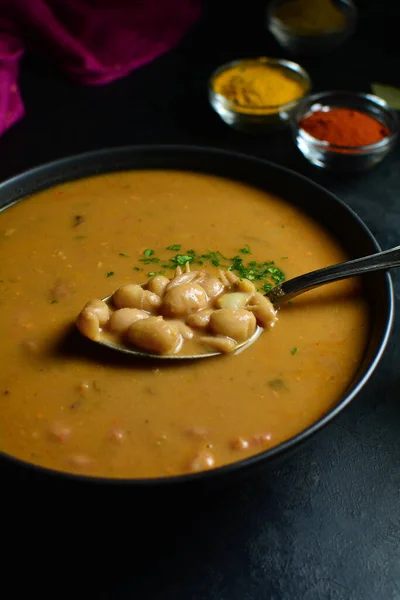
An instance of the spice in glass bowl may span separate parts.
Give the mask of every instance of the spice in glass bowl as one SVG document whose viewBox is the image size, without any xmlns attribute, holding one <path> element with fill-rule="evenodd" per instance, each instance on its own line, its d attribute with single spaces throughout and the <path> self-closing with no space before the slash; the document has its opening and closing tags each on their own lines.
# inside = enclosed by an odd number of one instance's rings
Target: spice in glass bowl
<svg viewBox="0 0 400 600">
<path fill-rule="evenodd" d="M 292 129 L 296 145 L 300 151 L 313 165 L 338 172 L 359 172 L 370 168 L 380 163 L 395 147 L 399 132 L 399 120 L 396 112 L 382 99 L 371 94 L 342 91 L 328 91 L 309 95 L 299 103 L 292 117 Z"/>
<path fill-rule="evenodd" d="M 377 119 L 361 111 L 343 107 L 338 107 L 325 110 L 317 110 L 303 117 L 299 123 L 299 127 L 318 140 L 324 141 L 337 147 L 354 148 L 374 144 L 389 136 L 391 131 Z M 332 148 L 333 151 L 344 152 L 339 148 Z"/>
<path fill-rule="evenodd" d="M 277 8 L 274 16 L 286 26 L 291 28 L 295 32 L 300 34 L 305 33 L 308 35 L 321 35 L 329 32 L 341 30 L 345 28 L 347 23 L 346 15 L 330 0 L 290 0 L 280 4 Z"/>
<path fill-rule="evenodd" d="M 287 69 L 282 68 L 279 64 L 274 64 L 262 58 L 257 60 L 242 62 L 223 71 L 214 79 L 213 85 L 215 93 L 219 94 L 235 105 L 237 111 L 252 114 L 264 114 L 277 112 L 277 107 L 291 103 L 303 97 L 305 92 L 305 86 L 304 81 L 297 78 Z"/>
<path fill-rule="evenodd" d="M 357 9 L 352 0 L 270 0 L 266 9 L 266 24 L 268 29 L 278 42 L 282 46 L 291 53 L 310 56 L 331 51 L 343 44 L 354 32 L 357 21 Z"/>
<path fill-rule="evenodd" d="M 224 64 L 212 73 L 209 82 L 209 100 L 212 107 L 225 123 L 238 130 L 248 133 L 258 134 L 274 132 L 288 125 L 295 109 L 300 101 L 310 92 L 311 82 L 309 75 L 299 64 L 285 59 L 262 57 L 241 59 Z"/>
</svg>

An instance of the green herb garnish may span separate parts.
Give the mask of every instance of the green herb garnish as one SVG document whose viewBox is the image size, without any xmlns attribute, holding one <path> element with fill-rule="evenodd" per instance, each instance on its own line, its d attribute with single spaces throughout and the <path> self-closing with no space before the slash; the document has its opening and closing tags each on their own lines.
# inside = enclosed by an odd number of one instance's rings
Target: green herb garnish
<svg viewBox="0 0 400 600">
<path fill-rule="evenodd" d="M 284 273 L 279 268 L 275 266 L 273 261 L 265 262 L 261 262 L 251 261 L 246 265 L 241 257 L 236 256 L 232 260 L 232 264 L 229 266 L 229 270 L 236 272 L 242 279 L 246 278 L 250 280 L 250 281 L 266 279 L 272 279 L 275 284 L 281 283 L 285 278 Z M 268 289 L 264 291 L 270 291 Z"/>
<path fill-rule="evenodd" d="M 298 347 L 293 347 L 291 350 L 291 354 L 294 355 L 296 354 L 298 349 L 296 348 Z"/>
<path fill-rule="evenodd" d="M 194 259 L 192 255 L 183 255 L 179 254 L 177 255 L 171 259 L 173 263 L 177 266 L 183 266 L 187 263 L 191 263 Z"/>
<path fill-rule="evenodd" d="M 138 259 L 145 264 L 157 263 L 160 262 L 160 258 L 152 256 L 153 257 Z"/>
<path fill-rule="evenodd" d="M 110 271 L 108 272 L 107 272 L 106 276 L 107 278 L 113 276 L 114 276 L 115 272 L 114 274 L 114 271 Z"/>
<path fill-rule="evenodd" d="M 129 255 L 125 253 L 119 253 L 119 256 L 124 257 L 129 257 Z"/>
<path fill-rule="evenodd" d="M 206 252 L 200 253 L 193 249 L 186 250 L 186 253 L 179 253 L 169 258 L 155 256 L 155 250 L 151 249 L 146 249 L 143 253 L 143 257 L 138 259 L 140 262 L 147 265 L 160 263 L 160 267 L 163 269 L 175 270 L 178 266 L 183 267 L 188 263 L 192 265 L 205 265 L 209 264 L 215 267 L 229 270 L 236 273 L 242 279 L 247 279 L 251 281 L 260 281 L 259 291 L 268 292 L 276 285 L 285 280 L 285 274 L 275 265 L 274 261 L 267 261 L 259 262 L 253 259 L 245 263 L 245 257 L 238 255 L 231 257 L 227 257 L 219 251 L 208 249 Z M 241 253 L 246 255 L 251 254 L 251 249 L 247 243 L 243 248 L 239 248 Z M 182 244 L 174 244 L 167 247 L 166 250 L 175 251 L 182 248 Z M 164 271 L 150 271 L 149 276 L 166 272 Z M 137 267 L 133 267 L 134 270 L 142 270 Z"/>
<path fill-rule="evenodd" d="M 217 267 L 222 267 L 226 268 L 230 265 L 225 265 L 221 264 L 221 261 L 228 261 L 232 260 L 228 258 L 218 251 L 213 251 L 209 249 L 208 248 L 208 252 L 199 256 L 200 260 L 203 259 L 206 261 L 208 261 L 212 264 Z M 203 262 L 199 263 L 203 265 Z"/>
</svg>

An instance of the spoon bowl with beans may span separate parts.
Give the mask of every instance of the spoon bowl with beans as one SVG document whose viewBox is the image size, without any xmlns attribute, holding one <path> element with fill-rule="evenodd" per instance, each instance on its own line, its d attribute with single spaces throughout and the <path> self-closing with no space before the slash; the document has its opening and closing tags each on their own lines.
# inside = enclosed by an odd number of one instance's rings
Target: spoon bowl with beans
<svg viewBox="0 0 400 600">
<path fill-rule="evenodd" d="M 108 348 L 138 357 L 163 359 L 188 360 L 212 357 L 228 353 L 236 354 L 244 350 L 256 341 L 260 334 L 275 326 L 279 306 L 302 293 L 328 283 L 381 270 L 386 270 L 400 266 L 400 246 L 392 249 L 324 268 L 298 276 L 276 286 L 266 294 L 259 292 L 252 281 L 240 278 L 231 271 L 219 271 L 217 276 L 203 270 L 191 271 L 187 262 L 184 271 L 178 266 L 172 279 L 159 275 L 152 276 L 144 285 L 130 284 L 121 286 L 112 294 L 104 298 L 89 301 L 78 316 L 76 323 L 78 330 L 86 337 Z"/>
</svg>

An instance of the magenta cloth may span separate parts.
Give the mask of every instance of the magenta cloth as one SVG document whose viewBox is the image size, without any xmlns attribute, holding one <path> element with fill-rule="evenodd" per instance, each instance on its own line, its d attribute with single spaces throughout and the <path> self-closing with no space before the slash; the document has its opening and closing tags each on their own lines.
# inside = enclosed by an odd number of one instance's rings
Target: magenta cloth
<svg viewBox="0 0 400 600">
<path fill-rule="evenodd" d="M 77 82 L 94 85 L 108 83 L 145 64 L 175 46 L 200 15 L 200 0 L 0 0 L 0 135 L 25 114 L 18 86 L 19 63 L 25 49 L 32 48 L 54 61 Z"/>
</svg>

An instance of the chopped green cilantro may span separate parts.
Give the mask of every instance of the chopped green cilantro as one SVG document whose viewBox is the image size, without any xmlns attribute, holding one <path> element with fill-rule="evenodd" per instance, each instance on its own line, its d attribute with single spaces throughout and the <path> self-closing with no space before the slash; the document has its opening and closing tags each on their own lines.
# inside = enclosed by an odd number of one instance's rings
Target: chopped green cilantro
<svg viewBox="0 0 400 600">
<path fill-rule="evenodd" d="M 119 253 L 119 256 L 124 257 L 128 257 L 129 255 L 125 253 L 121 253 L 123 252 Z"/>
<path fill-rule="evenodd" d="M 294 355 L 296 354 L 298 349 L 296 348 L 298 347 L 293 347 L 291 350 L 291 354 Z"/>
<path fill-rule="evenodd" d="M 160 258 L 159 257 L 155 257 L 151 256 L 153 257 L 147 258 L 138 259 L 145 264 L 157 263 L 160 262 Z"/>
<path fill-rule="evenodd" d="M 179 254 L 177 255 L 171 259 L 173 263 L 177 266 L 183 266 L 187 263 L 189 262 L 189 263 L 193 262 L 193 256 L 191 255 L 183 255 Z"/>
<path fill-rule="evenodd" d="M 108 273 L 107 271 L 106 277 L 110 277 L 114 275 L 115 274 L 114 271 L 109 271 Z"/>
<path fill-rule="evenodd" d="M 161 268 L 172 270 L 179 266 L 183 267 L 188 263 L 194 265 L 210 264 L 217 268 L 226 269 L 236 273 L 242 279 L 247 279 L 251 281 L 260 281 L 262 286 L 257 289 L 265 293 L 271 290 L 274 286 L 279 284 L 286 279 L 283 272 L 275 265 L 274 261 L 267 261 L 259 262 L 254 259 L 245 263 L 245 258 L 239 255 L 232 257 L 227 257 L 219 251 L 215 251 L 210 249 L 203 253 L 198 253 L 193 249 L 186 250 L 186 253 L 179 253 L 169 258 L 154 256 L 156 250 L 150 249 L 146 249 L 143 253 L 143 257 L 139 259 L 140 262 L 147 265 L 160 263 Z M 175 251 L 182 248 L 182 244 L 174 244 L 167 247 L 166 250 Z M 251 254 L 250 247 L 246 244 L 240 251 L 244 255 Z M 160 274 L 166 271 L 150 271 L 149 276 Z M 133 267 L 134 270 L 142 270 L 137 267 Z M 126 256 L 122 252 L 121 256 Z"/>
<path fill-rule="evenodd" d="M 153 271 L 148 273 L 148 276 L 151 277 L 158 275 L 162 275 L 166 272 L 163 270 L 159 270 L 161 271 L 155 272 Z"/>
</svg>

